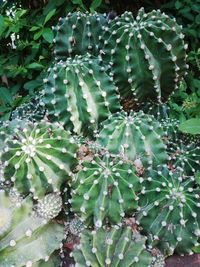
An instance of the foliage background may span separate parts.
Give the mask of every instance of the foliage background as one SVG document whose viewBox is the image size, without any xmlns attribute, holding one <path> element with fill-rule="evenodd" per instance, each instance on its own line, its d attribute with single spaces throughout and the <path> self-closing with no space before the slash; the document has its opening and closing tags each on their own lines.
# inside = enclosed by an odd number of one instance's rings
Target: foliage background
<svg viewBox="0 0 200 267">
<path fill-rule="evenodd" d="M 182 24 L 186 42 L 189 44 L 188 59 L 188 63 L 190 67 L 188 75 L 181 83 L 179 89 L 171 98 L 169 102 L 171 109 L 170 116 L 178 118 L 182 121 L 189 118 L 196 117 L 200 117 L 200 47 L 199 43 L 200 37 L 200 0 L 173 0 L 169 1 L 163 0 L 128 0 L 95 0 L 91 1 L 75 0 L 37 0 L 5 1 L 0 1 L 0 119 L 5 120 L 9 119 L 12 111 L 21 104 L 27 101 L 42 89 L 42 81 L 45 75 L 46 69 L 52 64 L 53 58 L 52 52 L 53 48 L 53 32 L 51 27 L 57 23 L 58 18 L 71 11 L 82 10 L 80 11 L 116 12 L 118 15 L 126 10 L 131 10 L 135 15 L 143 5 L 147 12 L 156 9 L 160 9 L 169 15 L 175 17 L 178 23 Z"/>
</svg>

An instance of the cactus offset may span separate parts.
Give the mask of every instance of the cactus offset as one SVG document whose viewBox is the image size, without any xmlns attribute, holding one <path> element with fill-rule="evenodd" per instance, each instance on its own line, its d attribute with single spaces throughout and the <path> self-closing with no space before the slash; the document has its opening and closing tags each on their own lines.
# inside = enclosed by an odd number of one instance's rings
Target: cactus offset
<svg viewBox="0 0 200 267">
<path fill-rule="evenodd" d="M 116 266 L 125 267 L 129 266 L 132 267 L 150 267 L 152 259 L 151 255 L 144 249 L 146 248 L 145 244 L 146 238 L 141 236 L 141 239 L 136 241 L 134 239 L 134 234 L 130 227 L 124 228 L 120 228 L 116 226 L 108 230 L 101 228 L 95 231 L 85 231 L 81 234 L 81 238 L 80 243 L 73 252 L 76 264 L 75 266 L 94 266 L 103 267 L 107 266 L 118 267 Z"/>
<path fill-rule="evenodd" d="M 72 198 L 71 202 L 73 211 L 79 216 L 80 216 L 86 225 L 95 224 L 96 227 L 101 227 L 107 220 L 111 224 L 119 223 L 124 216 L 133 212 L 137 207 L 137 195 L 136 195 L 140 188 L 139 179 L 135 174 L 135 170 L 132 165 L 125 162 L 118 157 L 114 158 L 107 154 L 102 158 L 97 156 L 90 162 L 83 162 L 82 169 L 76 174 L 72 183 Z"/>
<path fill-rule="evenodd" d="M 77 56 L 73 59 L 69 58 L 65 61 L 61 61 L 54 65 L 53 69 L 49 69 L 49 74 L 47 79 L 44 79 L 45 87 L 44 92 L 43 101 L 48 111 L 48 116 L 51 121 L 59 121 L 63 124 L 65 128 L 69 129 L 78 134 L 82 133 L 86 134 L 91 133 L 97 128 L 97 124 L 107 118 L 110 114 L 120 110 L 120 106 L 117 93 L 116 88 L 105 72 L 104 67 L 103 69 L 98 65 L 98 61 L 88 54 L 84 56 Z"/>
<path fill-rule="evenodd" d="M 2 180 L 4 181 L 8 180 L 13 182 L 15 188 L 17 188 L 20 193 L 27 193 L 32 192 L 35 197 L 40 197 L 45 195 L 46 192 L 59 191 L 62 183 L 68 179 L 72 167 L 73 169 L 76 164 L 76 157 L 75 153 L 77 148 L 71 136 L 60 127 L 46 122 L 36 123 L 31 122 L 27 123 L 24 122 L 23 127 L 19 125 L 6 141 L 6 146 L 1 154 L 1 161 L 3 165 L 2 172 Z"/>
<path fill-rule="evenodd" d="M 104 44 L 101 54 L 103 60 L 111 65 L 112 74 L 122 96 L 132 98 L 137 102 L 150 101 L 165 101 L 177 85 L 181 78 L 185 75 L 187 67 L 185 62 L 186 58 L 185 51 L 187 47 L 183 40 L 184 36 L 181 31 L 181 26 L 178 25 L 175 20 L 157 10 L 149 13 L 145 13 L 143 8 L 141 8 L 135 20 L 131 12 L 126 12 L 109 23 L 109 25 L 104 27 L 105 32 L 101 38 Z"/>
<path fill-rule="evenodd" d="M 196 244 L 199 238 L 200 232 L 200 215 L 199 211 L 200 203 L 199 201 L 200 197 L 200 189 L 198 185 L 195 185 L 195 180 L 193 176 L 187 177 L 181 171 L 173 172 L 169 171 L 167 167 L 163 167 L 158 167 L 158 171 L 150 170 L 147 174 L 143 184 L 143 188 L 139 197 L 139 204 L 137 220 L 139 224 L 143 227 L 143 230 L 149 237 L 150 242 L 153 241 L 153 245 L 157 245 L 161 251 L 167 254 L 172 254 L 174 251 L 181 254 L 186 253 L 190 253 L 192 249 Z"/>
<path fill-rule="evenodd" d="M 13 202 L 12 198 L 4 191 L 0 191 L 0 210 L 5 212 L 0 214 L 6 217 L 3 218 L 10 218 L 6 223 L 6 227 L 7 229 L 0 233 L 0 266 L 5 267 L 9 267 L 13 266 L 18 267 L 40 266 L 43 262 L 48 260 L 52 253 L 59 248 L 63 238 L 64 233 L 64 229 L 61 225 L 57 225 L 48 220 L 49 221 L 44 220 L 43 218 L 35 217 L 33 211 L 34 207 L 31 199 L 28 197 L 17 202 Z M 50 261 L 48 266 L 53 266 Z M 2 229 L 2 224 L 0 226 Z"/>
<path fill-rule="evenodd" d="M 87 12 L 85 13 L 77 12 L 70 13 L 64 18 L 60 18 L 57 26 L 53 28 L 56 36 L 54 40 L 55 48 L 54 52 L 56 59 L 64 59 L 70 56 L 81 55 L 87 53 L 85 52 L 89 52 L 97 56 L 99 47 L 99 37 L 102 32 L 102 27 L 107 24 L 106 16 L 103 14 L 93 13 L 91 14 Z"/>
<path fill-rule="evenodd" d="M 167 161 L 168 157 L 165 150 L 165 146 L 162 140 L 164 134 L 160 125 L 152 116 L 144 114 L 143 112 L 136 113 L 132 112 L 129 114 L 124 112 L 120 113 L 117 113 L 113 115 L 107 120 L 102 124 L 103 127 L 99 134 L 97 139 L 97 143 L 107 148 L 110 153 L 119 154 L 124 157 L 135 162 L 137 166 L 139 160 L 141 163 L 141 167 L 145 167 L 153 164 L 153 165 L 165 163 Z"/>
</svg>

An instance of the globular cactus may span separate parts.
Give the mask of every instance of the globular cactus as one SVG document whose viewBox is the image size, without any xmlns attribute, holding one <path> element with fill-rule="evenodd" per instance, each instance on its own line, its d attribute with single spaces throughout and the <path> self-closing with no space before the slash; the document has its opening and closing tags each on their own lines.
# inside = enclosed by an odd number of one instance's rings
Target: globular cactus
<svg viewBox="0 0 200 267">
<path fill-rule="evenodd" d="M 152 165 L 162 164 L 166 162 L 168 158 L 162 138 L 164 134 L 161 127 L 157 121 L 152 116 L 144 114 L 143 112 L 135 113 L 137 112 L 130 112 L 130 115 L 124 112 L 120 112 L 122 113 L 117 113 L 109 117 L 102 125 L 102 129 L 98 135 L 97 139 L 97 143 L 107 148 L 110 153 L 117 154 L 121 154 L 121 156 L 130 160 L 134 161 L 136 167 L 143 168 Z"/>
<path fill-rule="evenodd" d="M 149 103 L 145 103 L 138 108 L 142 109 L 146 114 L 153 115 L 158 121 L 167 120 L 169 117 L 169 113 L 170 109 L 167 103 L 152 103 L 147 102 Z"/>
<path fill-rule="evenodd" d="M 15 119 L 23 120 L 38 121 L 43 119 L 45 115 L 45 110 L 42 104 L 41 97 L 42 96 L 36 96 L 35 98 L 31 98 L 29 101 L 24 103 L 13 110 L 11 116 L 11 120 L 17 120 Z"/>
<path fill-rule="evenodd" d="M 82 219 L 86 225 L 90 225 L 94 224 L 96 227 L 100 227 L 108 221 L 111 224 L 119 223 L 126 214 L 131 214 L 137 209 L 137 193 L 140 189 L 139 178 L 136 176 L 134 167 L 130 164 L 125 162 L 118 157 L 114 158 L 107 154 L 102 158 L 97 156 L 90 162 L 82 162 L 82 169 L 77 173 L 72 181 L 72 200 L 71 198 L 72 210 Z"/>
<path fill-rule="evenodd" d="M 64 227 L 54 223 L 49 220 L 44 220 L 44 218 L 34 216 L 33 209 L 34 211 L 34 206 L 30 196 L 20 201 L 13 201 L 13 198 L 6 192 L 1 190 L 0 193 L 0 242 L 0 266 L 5 267 L 9 267 L 13 266 L 18 267 L 45 266 L 52 267 L 54 266 L 50 260 L 53 252 L 59 249 L 63 239 L 64 231 Z"/>
<path fill-rule="evenodd" d="M 137 223 L 143 228 L 143 232 L 148 235 L 150 244 L 155 245 L 165 254 L 173 254 L 173 252 L 181 254 L 191 253 L 193 246 L 197 245 L 200 234 L 200 215 L 199 211 L 200 203 L 200 190 L 199 186 L 195 184 L 195 180 L 193 176 L 188 177 L 182 172 L 177 170 L 176 172 L 169 171 L 166 166 L 162 166 L 155 170 L 150 170 L 145 176 L 142 190 L 139 196 L 139 205 L 137 219 Z"/>
<path fill-rule="evenodd" d="M 141 8 L 135 20 L 131 12 L 126 12 L 120 16 L 109 22 L 109 25 L 104 27 L 105 32 L 101 37 L 102 41 L 104 45 L 101 51 L 101 56 L 105 62 L 110 63 L 112 70 L 112 74 L 122 96 L 126 98 L 132 98 L 137 102 L 143 102 L 152 100 L 158 102 L 167 100 L 172 91 L 176 88 L 181 78 L 185 75 L 187 67 L 186 62 L 186 53 L 187 45 L 185 45 L 183 40 L 184 36 L 181 31 L 182 27 L 177 24 L 175 20 L 166 15 L 159 10 L 153 11 L 149 13 L 145 13 L 143 8 Z"/>
<path fill-rule="evenodd" d="M 151 262 L 151 267 L 164 267 L 165 265 L 165 256 L 157 249 L 152 249 L 151 253 L 153 257 L 152 264 Z"/>
<path fill-rule="evenodd" d="M 102 33 L 102 27 L 107 24 L 106 16 L 105 14 L 91 13 L 73 12 L 75 13 L 68 13 L 66 17 L 60 18 L 57 26 L 53 28 L 55 35 L 54 44 L 55 42 L 55 47 L 54 52 L 56 59 L 64 59 L 68 57 L 72 57 L 76 55 L 82 55 L 88 52 L 95 55 L 98 55 L 99 47 L 99 37 Z"/>
<path fill-rule="evenodd" d="M 48 116 L 51 121 L 58 121 L 62 123 L 65 128 L 69 129 L 78 134 L 83 133 L 87 135 L 92 133 L 97 128 L 97 124 L 107 118 L 110 114 L 120 110 L 120 106 L 117 93 L 116 88 L 105 72 L 104 67 L 102 70 L 97 61 L 88 54 L 84 56 L 77 56 L 73 59 L 69 58 L 65 61 L 60 61 L 59 63 L 55 64 L 53 68 L 49 69 L 48 77 L 44 81 L 45 85 L 43 101 L 48 111 Z"/>
<path fill-rule="evenodd" d="M 20 193 L 27 193 L 32 192 L 35 198 L 43 196 L 47 193 L 53 191 L 58 192 L 62 183 L 68 179 L 71 171 L 75 166 L 77 164 L 76 155 L 77 146 L 72 138 L 68 133 L 63 130 L 63 128 L 56 124 L 51 124 L 45 121 L 38 123 L 28 122 L 24 122 L 24 125 L 19 125 L 6 140 L 6 145 L 1 155 L 1 162 L 3 166 L 1 173 L 1 181 L 11 181 Z M 9 129 L 9 126 L 3 130 Z"/>
<path fill-rule="evenodd" d="M 101 228 L 97 230 L 91 232 L 86 230 L 81 235 L 80 243 L 75 249 L 72 254 L 76 262 L 75 266 L 93 266 L 103 267 L 107 266 L 118 267 L 116 266 L 125 267 L 129 266 L 132 267 L 151 267 L 152 258 L 150 253 L 146 251 L 146 245 L 145 247 L 146 238 L 141 236 L 141 240 L 134 240 L 134 234 L 130 227 L 120 228 L 116 226 L 108 230 Z"/>
</svg>

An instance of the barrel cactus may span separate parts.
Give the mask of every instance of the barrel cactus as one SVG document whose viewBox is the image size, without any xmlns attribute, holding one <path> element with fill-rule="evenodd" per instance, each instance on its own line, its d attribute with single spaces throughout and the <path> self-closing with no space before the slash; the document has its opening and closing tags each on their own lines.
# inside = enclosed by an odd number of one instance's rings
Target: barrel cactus
<svg viewBox="0 0 200 267">
<path fill-rule="evenodd" d="M 112 113 L 120 110 L 120 106 L 117 95 L 116 88 L 103 69 L 98 65 L 98 61 L 88 54 L 84 56 L 77 56 L 73 59 L 69 58 L 65 61 L 61 61 L 55 64 L 54 67 L 49 69 L 48 77 L 44 81 L 45 85 L 43 101 L 48 111 L 48 118 L 52 121 L 59 121 L 63 124 L 65 128 L 69 129 L 78 134 L 82 133 L 87 134 L 92 133 L 97 128 L 97 124 L 107 118 Z"/>
<path fill-rule="evenodd" d="M 158 167 L 158 171 L 150 170 L 146 175 L 142 190 L 139 196 L 139 205 L 137 217 L 137 221 L 143 229 L 144 233 L 148 235 L 150 243 L 158 246 L 158 248 L 166 254 L 172 254 L 174 251 L 179 254 L 190 253 L 192 249 L 196 244 L 200 235 L 200 215 L 199 211 L 200 203 L 199 201 L 200 197 L 200 188 L 195 183 L 195 179 L 191 176 L 189 177 L 185 176 L 183 172 L 177 170 L 176 172 L 169 171 L 165 165 L 161 167 Z"/>
<path fill-rule="evenodd" d="M 75 13 L 68 13 L 65 18 L 60 18 L 57 26 L 53 28 L 55 35 L 54 44 L 55 42 L 55 48 L 54 52 L 56 59 L 64 59 L 70 56 L 80 55 L 84 54 L 88 52 L 95 55 L 98 55 L 99 45 L 99 37 L 102 33 L 102 27 L 107 24 L 106 16 L 105 14 L 91 13 L 73 12 Z"/>
<path fill-rule="evenodd" d="M 108 221 L 111 224 L 119 223 L 125 215 L 133 212 L 137 207 L 137 193 L 140 189 L 139 178 L 136 176 L 134 167 L 130 164 L 125 162 L 118 157 L 114 158 L 107 154 L 102 158 L 97 156 L 90 162 L 82 162 L 82 169 L 76 174 L 72 183 L 72 197 L 71 202 L 73 211 L 79 216 L 80 216 L 86 225 L 94 224 L 96 227 L 100 227 Z"/>
<path fill-rule="evenodd" d="M 102 125 L 102 129 L 98 135 L 97 139 L 97 143 L 107 148 L 110 153 L 116 154 L 120 154 L 124 157 L 135 162 L 136 167 L 141 164 L 141 168 L 160 163 L 161 164 L 166 162 L 168 158 L 165 150 L 165 146 L 162 140 L 164 134 L 160 125 L 152 116 L 144 114 L 143 112 L 136 113 L 131 111 L 130 114 L 124 112 L 120 112 L 122 113 L 117 113 L 109 117 Z"/>
<path fill-rule="evenodd" d="M 101 56 L 105 62 L 110 63 L 112 70 L 112 74 L 122 96 L 132 98 L 137 102 L 149 101 L 152 100 L 158 102 L 167 100 L 172 91 L 176 88 L 179 81 L 185 75 L 187 67 L 185 62 L 187 45 L 185 45 L 183 40 L 184 36 L 181 31 L 182 27 L 177 24 L 175 20 L 166 15 L 159 10 L 153 11 L 146 13 L 142 7 L 135 20 L 131 12 L 126 12 L 120 16 L 109 22 L 108 26 L 104 27 L 104 33 L 101 37 L 104 45 L 101 51 Z"/>
<path fill-rule="evenodd" d="M 77 148 L 71 136 L 60 127 L 46 122 L 35 123 L 31 122 L 24 122 L 23 126 L 16 127 L 13 133 L 6 140 L 6 145 L 1 154 L 1 160 L 3 167 L 1 171 L 1 180 L 5 181 L 8 180 L 13 182 L 15 188 L 17 188 L 20 193 L 27 193 L 32 192 L 35 198 L 43 196 L 48 192 L 59 191 L 62 183 L 69 177 L 71 170 L 76 164 L 76 157 L 75 153 Z"/>
<path fill-rule="evenodd" d="M 5 267 L 12 267 L 10 266 L 20 267 L 43 266 L 43 263 L 47 262 L 52 253 L 60 248 L 64 233 L 64 228 L 60 225 L 54 223 L 49 220 L 44 220 L 44 218 L 37 217 L 33 215 L 34 204 L 29 196 L 20 202 L 14 202 L 7 192 L 0 190 L 0 214 L 1 212 L 0 221 L 0 266 Z M 47 266 L 53 266 L 53 264 L 49 261 Z"/>
<path fill-rule="evenodd" d="M 75 259 L 76 265 L 74 266 L 94 266 L 103 267 L 107 266 L 118 267 L 116 266 L 125 267 L 129 266 L 132 267 L 150 267 L 152 259 L 151 254 L 145 250 L 146 246 L 145 245 L 146 238 L 142 236 L 140 240 L 134 240 L 134 234 L 130 227 L 122 228 L 114 227 L 108 230 L 101 228 L 97 230 L 91 232 L 86 230 L 81 234 L 81 238 L 80 243 L 75 249 L 72 253 Z"/>
</svg>

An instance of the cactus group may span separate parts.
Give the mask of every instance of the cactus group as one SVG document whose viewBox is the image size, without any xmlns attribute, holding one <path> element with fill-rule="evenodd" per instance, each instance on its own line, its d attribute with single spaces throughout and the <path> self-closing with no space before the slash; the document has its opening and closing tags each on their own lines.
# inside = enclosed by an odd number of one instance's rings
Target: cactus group
<svg viewBox="0 0 200 267">
<path fill-rule="evenodd" d="M 46 122 L 35 123 L 31 122 L 24 122 L 23 126 L 16 127 L 13 133 L 6 140 L 6 145 L 4 149 L 1 153 L 1 160 L 3 167 L 1 171 L 3 181 L 9 180 L 9 181 L 13 182 L 14 186 L 19 192 L 24 193 L 32 192 L 35 198 L 43 196 L 47 193 L 53 191 L 58 192 L 62 183 L 68 179 L 72 168 L 76 165 L 76 156 L 75 154 L 77 147 L 70 135 L 61 128 Z"/>
<path fill-rule="evenodd" d="M 43 101 L 48 112 L 48 118 L 52 121 L 59 121 L 63 124 L 65 128 L 69 129 L 78 134 L 83 133 L 87 135 L 97 129 L 98 123 L 104 120 L 112 113 L 120 110 L 120 105 L 118 100 L 117 89 L 105 72 L 105 68 L 100 67 L 97 60 L 88 54 L 83 56 L 77 56 L 74 58 L 69 58 L 65 61 L 60 61 L 51 68 L 50 67 L 48 77 L 44 81 L 45 84 Z"/>
<path fill-rule="evenodd" d="M 165 101 L 175 88 L 180 80 L 185 74 L 187 68 L 186 61 L 186 55 L 185 50 L 187 47 L 184 43 L 181 27 L 171 18 L 158 10 L 147 13 L 141 8 L 135 20 L 131 12 L 126 12 L 120 16 L 109 22 L 108 26 L 104 26 L 104 33 L 101 38 L 103 45 L 101 52 L 102 59 L 111 65 L 111 70 L 112 74 L 121 94 L 127 98 L 132 98 L 137 102 L 146 102 L 152 100 L 160 102 Z"/>
</svg>

